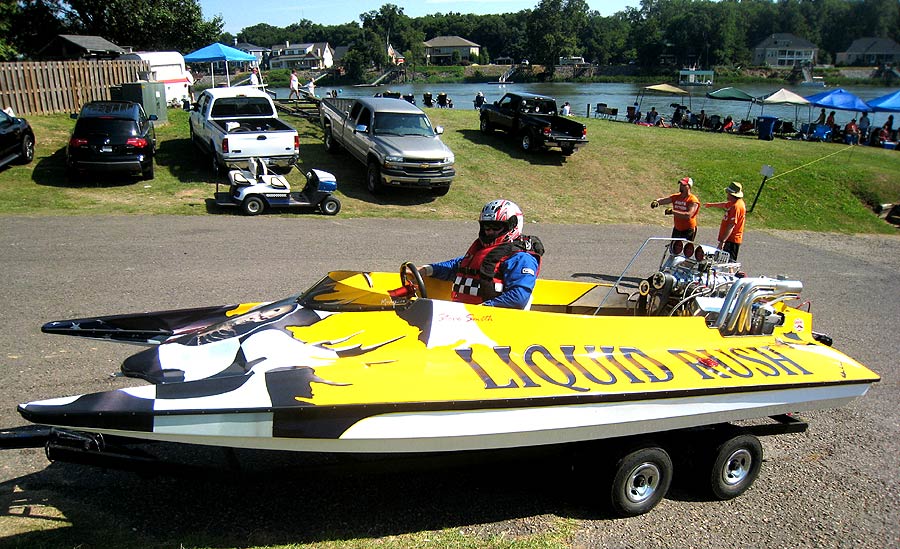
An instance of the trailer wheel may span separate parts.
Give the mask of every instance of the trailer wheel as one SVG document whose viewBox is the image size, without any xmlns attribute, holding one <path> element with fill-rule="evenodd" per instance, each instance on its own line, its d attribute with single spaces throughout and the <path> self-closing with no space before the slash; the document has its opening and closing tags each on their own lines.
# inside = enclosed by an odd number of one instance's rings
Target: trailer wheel
<svg viewBox="0 0 900 549">
<path fill-rule="evenodd" d="M 613 480 L 611 485 L 609 503 L 613 512 L 617 515 L 623 517 L 637 516 L 648 512 L 654 508 L 666 494 L 671 483 L 673 468 L 672 460 L 666 451 L 661 448 L 651 446 L 637 449 L 621 458 L 615 465 Z"/>
<path fill-rule="evenodd" d="M 323 214 L 330 215 L 335 215 L 340 212 L 341 207 L 341 203 L 338 199 L 333 197 L 329 197 L 324 200 L 320 205 L 320 209 Z"/>
<path fill-rule="evenodd" d="M 250 196 L 245 199 L 242 204 L 242 209 L 247 215 L 254 216 L 262 213 L 265 209 L 265 203 L 259 196 Z"/>
<path fill-rule="evenodd" d="M 730 438 L 718 446 L 715 450 L 713 463 L 709 473 L 710 488 L 713 495 L 720 500 L 727 500 L 738 496 L 749 489 L 760 473 L 763 453 L 761 444 L 756 436 L 746 434 Z"/>
</svg>

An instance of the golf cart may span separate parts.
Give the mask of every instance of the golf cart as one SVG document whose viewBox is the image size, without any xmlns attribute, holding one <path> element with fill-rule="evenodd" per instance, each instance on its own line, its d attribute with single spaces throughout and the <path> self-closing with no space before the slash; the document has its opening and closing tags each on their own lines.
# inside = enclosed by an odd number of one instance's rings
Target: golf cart
<svg viewBox="0 0 900 549">
<path fill-rule="evenodd" d="M 229 188 L 228 192 L 219 192 L 218 183 L 215 195 L 215 205 L 227 207 L 238 206 L 248 215 L 258 215 L 268 208 L 313 208 L 327 215 L 336 215 L 341 209 L 341 202 L 331 194 L 337 189 L 336 179 L 332 174 L 321 170 L 313 169 L 305 173 L 307 182 L 302 191 L 292 191 L 290 184 L 284 176 L 269 173 L 264 162 L 255 158 L 249 158 L 247 169 L 235 169 L 228 172 Z"/>
</svg>

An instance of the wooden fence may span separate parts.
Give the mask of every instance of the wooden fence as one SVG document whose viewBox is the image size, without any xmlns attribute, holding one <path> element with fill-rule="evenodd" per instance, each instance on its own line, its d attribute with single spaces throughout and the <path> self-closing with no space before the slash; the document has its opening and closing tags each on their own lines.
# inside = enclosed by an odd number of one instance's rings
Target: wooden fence
<svg viewBox="0 0 900 549">
<path fill-rule="evenodd" d="M 12 107 L 17 116 L 66 112 L 77 112 L 84 103 L 94 100 L 110 100 L 110 87 L 138 80 L 139 74 L 149 72 L 149 62 L 142 60 L 78 60 L 72 61 L 21 62 L 0 63 L 0 108 Z"/>
</svg>

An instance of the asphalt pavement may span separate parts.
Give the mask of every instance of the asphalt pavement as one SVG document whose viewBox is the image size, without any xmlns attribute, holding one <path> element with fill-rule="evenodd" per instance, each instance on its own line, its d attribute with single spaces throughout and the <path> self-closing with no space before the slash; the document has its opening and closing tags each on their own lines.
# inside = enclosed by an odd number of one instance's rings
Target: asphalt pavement
<svg viewBox="0 0 900 549">
<path fill-rule="evenodd" d="M 412 532 L 453 528 L 487 542 L 489 535 L 509 539 L 567 528 L 571 547 L 650 547 L 883 548 L 900 546 L 900 395 L 898 391 L 900 236 L 844 235 L 778 231 L 748 231 L 740 258 L 750 275 L 786 275 L 804 282 L 803 299 L 810 301 L 815 330 L 832 335 L 835 347 L 879 372 L 883 379 L 867 395 L 844 408 L 803 414 L 810 428 L 804 433 L 763 438 L 765 459 L 760 477 L 746 494 L 727 502 L 702 500 L 676 489 L 650 514 L 629 519 L 611 519 L 596 510 L 590 500 L 598 478 L 588 470 L 572 477 L 545 460 L 464 464 L 420 470 L 415 464 L 371 469 L 297 461 L 277 474 L 253 475 L 253 456 L 225 455 L 224 461 L 242 460 L 244 475 L 149 477 L 69 463 L 48 462 L 42 449 L 0 450 L 0 546 L 113 546 L 127 534 L 136 546 L 296 544 L 350 539 L 372 539 Z M 0 336 L 0 428 L 26 425 L 14 408 L 25 401 L 112 389 L 137 382 L 111 376 L 138 347 L 41 334 L 40 326 L 49 320 L 277 299 L 306 289 L 331 269 L 396 271 L 405 259 L 420 265 L 461 254 L 476 235 L 477 223 L 312 216 L 263 216 L 0 217 L 2 330 Z M 526 233 L 539 235 L 546 247 L 541 277 L 565 279 L 575 274 L 618 274 L 647 237 L 669 235 L 664 226 L 527 224 Z M 700 240 L 713 241 L 714 229 L 703 227 Z M 114 531 L 104 543 L 101 532 Z"/>
</svg>

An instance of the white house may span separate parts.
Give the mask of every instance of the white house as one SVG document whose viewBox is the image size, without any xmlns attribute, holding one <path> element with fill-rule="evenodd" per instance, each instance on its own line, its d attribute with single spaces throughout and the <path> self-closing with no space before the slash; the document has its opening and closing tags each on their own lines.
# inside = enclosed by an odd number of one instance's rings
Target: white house
<svg viewBox="0 0 900 549">
<path fill-rule="evenodd" d="M 816 64 L 818 48 L 812 43 L 807 40 L 788 33 L 777 33 L 771 35 L 754 47 L 753 64 L 758 66 L 783 67 L 790 67 Z"/>
<path fill-rule="evenodd" d="M 458 52 L 460 60 L 467 60 L 471 61 L 476 60 L 480 54 L 480 45 L 465 39 L 458 36 L 439 36 L 425 42 L 425 51 L 426 63 L 433 65 L 449 65 L 452 61 L 453 53 Z"/>
<path fill-rule="evenodd" d="M 278 69 L 322 70 L 331 68 L 334 64 L 334 49 L 326 42 L 295 44 L 286 41 L 285 44 L 272 46 L 269 61 L 269 69 Z"/>
</svg>

